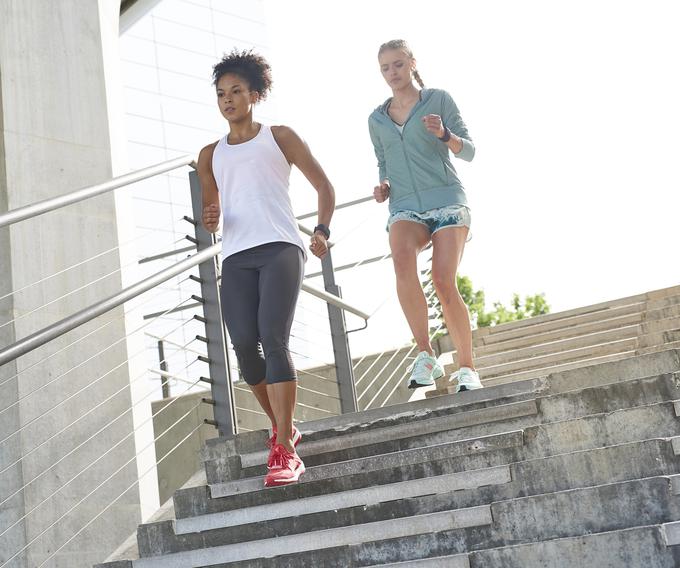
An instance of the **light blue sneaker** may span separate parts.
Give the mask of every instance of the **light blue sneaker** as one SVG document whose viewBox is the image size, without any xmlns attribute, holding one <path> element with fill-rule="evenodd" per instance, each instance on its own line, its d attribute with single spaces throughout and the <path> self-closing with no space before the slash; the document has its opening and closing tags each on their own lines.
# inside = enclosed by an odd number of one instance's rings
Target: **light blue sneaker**
<svg viewBox="0 0 680 568">
<path fill-rule="evenodd" d="M 458 393 L 470 390 L 474 390 L 484 388 L 480 380 L 478 372 L 468 367 L 461 367 L 460 369 L 452 374 L 450 378 L 450 382 L 457 381 L 456 392 Z"/>
<path fill-rule="evenodd" d="M 417 356 L 414 362 L 407 370 L 411 372 L 408 382 L 408 388 L 411 389 L 433 385 L 435 380 L 444 376 L 444 372 L 437 359 L 425 351 L 421 351 Z"/>
</svg>

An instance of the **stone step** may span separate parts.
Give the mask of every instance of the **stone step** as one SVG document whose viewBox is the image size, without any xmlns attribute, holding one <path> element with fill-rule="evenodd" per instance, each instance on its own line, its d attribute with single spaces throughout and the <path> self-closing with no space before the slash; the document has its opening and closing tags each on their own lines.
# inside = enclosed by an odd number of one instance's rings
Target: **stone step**
<svg viewBox="0 0 680 568">
<path fill-rule="evenodd" d="M 473 530 L 456 530 L 435 534 L 404 537 L 397 542 L 389 539 L 357 546 L 353 552 L 352 559 L 357 561 L 355 565 L 373 564 L 378 559 L 382 562 L 468 552 L 532 542 L 585 536 L 591 533 L 604 533 L 615 530 L 622 530 L 630 527 L 664 523 L 675 519 L 680 512 L 678 508 L 678 497 L 671 493 L 669 478 L 655 478 L 549 494 L 492 504 L 493 524 Z M 558 566 L 569 566 L 561 558 Z M 498 566 L 494 561 L 485 566 Z M 630 497 L 630 508 L 627 502 Z M 600 564 L 584 564 L 595 566 Z"/>
<path fill-rule="evenodd" d="M 536 379 L 529 379 L 458 394 L 446 393 L 442 396 L 410 402 L 392 406 L 305 423 L 302 428 L 307 441 L 315 439 L 319 432 L 334 430 L 344 430 L 353 428 L 366 429 L 373 425 L 380 425 L 381 420 L 393 423 L 397 420 L 412 420 L 427 413 L 441 411 L 448 408 L 469 406 L 475 404 L 486 406 L 494 404 L 502 404 L 510 400 L 526 399 L 534 397 L 537 392 L 547 396 L 599 386 L 626 380 L 638 379 L 672 373 L 680 370 L 680 349 L 669 349 L 610 362 L 605 362 L 557 371 Z M 237 453 L 244 453 L 261 448 L 262 441 L 258 440 L 249 448 L 246 444 L 242 444 Z M 221 439 L 216 439 L 208 442 L 208 448 L 218 448 L 234 443 Z M 204 459 L 210 459 L 211 455 L 207 454 Z M 416 394 L 425 389 L 416 389 Z"/>
<path fill-rule="evenodd" d="M 493 377 L 483 377 L 482 381 L 486 387 L 510 383 L 517 381 L 525 380 L 529 378 L 544 377 L 556 372 L 572 370 L 590 366 L 631 359 L 637 354 L 635 350 L 630 350 L 608 355 L 585 358 L 557 364 L 548 364 L 544 367 L 525 370 L 503 374 Z M 448 391 L 452 392 L 456 389 L 450 381 L 443 391 L 445 393 Z"/>
<path fill-rule="evenodd" d="M 642 374 L 649 368 L 653 370 L 668 370 L 678 366 L 675 351 L 634 359 L 621 365 L 609 364 L 587 372 L 557 374 L 545 379 L 517 384 L 514 391 L 500 391 L 498 387 L 438 398 L 436 406 L 427 401 L 419 402 L 404 412 L 405 406 L 396 407 L 393 415 L 385 415 L 387 409 L 352 416 L 341 421 L 341 417 L 299 426 L 304 436 L 304 442 L 298 449 L 309 465 L 338 461 L 379 453 L 378 449 L 382 443 L 395 448 L 413 447 L 418 443 L 415 438 L 440 431 L 458 429 L 487 422 L 505 421 L 522 416 L 535 416 L 538 411 L 532 399 L 541 396 L 541 417 L 521 422 L 513 422 L 515 428 L 522 428 L 537 422 L 548 422 L 595 413 L 678 398 L 680 393 L 676 387 L 676 376 L 667 374 L 641 380 L 633 379 L 621 385 L 606 382 Z M 251 446 L 243 445 L 237 450 L 233 442 L 216 440 L 211 442 L 205 459 L 210 483 L 226 479 L 229 475 L 238 475 L 241 467 L 250 468 L 264 463 L 267 454 L 262 449 L 269 433 L 251 433 L 250 437 L 259 436 Z M 492 400 L 482 402 L 482 408 L 476 401 L 482 393 Z M 227 458 L 241 454 L 240 463 L 235 465 Z M 594 385 L 583 392 L 577 392 L 586 384 Z M 589 380 L 578 382 L 578 375 L 583 375 Z M 328 454 L 325 458 L 316 460 L 317 454 Z M 358 417 L 362 418 L 362 422 L 351 423 Z M 404 438 L 411 438 L 410 442 L 404 443 Z M 483 431 L 478 429 L 471 436 Z M 569 388 L 575 391 L 568 395 Z"/>
<path fill-rule="evenodd" d="M 512 400 L 523 400 L 534 397 L 537 391 L 546 388 L 544 379 L 523 381 L 465 393 L 461 395 L 445 395 L 432 400 L 424 400 L 413 403 L 406 402 L 394 406 L 335 416 L 303 423 L 298 425 L 303 433 L 306 442 L 338 433 L 377 428 L 435 416 L 439 414 L 497 405 Z M 203 451 L 203 462 L 262 450 L 270 433 L 265 430 L 255 432 L 246 432 L 227 438 L 215 438 L 207 441 Z M 655 361 L 656 353 L 649 360 L 650 365 Z"/>
<path fill-rule="evenodd" d="M 632 314 L 628 322 L 605 320 L 598 320 L 585 326 L 599 326 L 600 330 L 608 331 L 610 336 L 600 337 L 592 337 L 593 332 L 584 330 L 582 325 L 575 325 L 565 328 L 559 328 L 550 332 L 537 335 L 529 334 L 527 328 L 521 330 L 523 336 L 518 339 L 498 342 L 486 346 L 473 334 L 474 351 L 477 356 L 476 365 L 482 370 L 487 366 L 523 359 L 533 361 L 533 357 L 576 348 L 606 344 L 614 340 L 630 339 L 647 334 L 653 322 L 659 330 L 659 322 L 654 322 L 656 318 L 666 317 L 671 322 L 664 325 L 666 329 L 680 327 L 680 304 L 675 304 L 670 308 L 666 308 Z M 361 408 L 393 404 L 412 397 L 405 384 L 407 362 L 403 363 L 397 373 L 383 373 L 362 381 L 361 387 L 357 385 Z M 666 342 L 668 338 L 657 335 L 658 339 L 648 339 L 654 336 L 647 335 L 647 340 L 638 341 L 637 347 L 649 344 Z M 629 352 L 607 357 L 612 360 L 627 356 Z M 571 337 L 572 341 L 564 344 L 555 343 Z M 680 301 L 680 296 L 665 300 Z M 445 358 L 451 358 L 455 353 L 445 354 Z M 551 370 L 555 365 L 549 364 L 544 367 Z M 497 355 L 487 360 L 486 355 Z M 447 368 L 448 373 L 452 372 L 455 368 Z M 636 323 L 639 327 L 630 327 L 632 323 Z M 553 345 L 542 345 L 550 341 Z M 530 371 L 524 378 L 532 376 Z M 536 345 L 536 349 L 528 348 Z M 523 368 L 521 372 L 528 373 Z M 620 330 L 623 325 L 626 329 Z"/>
<path fill-rule="evenodd" d="M 517 349 L 531 345 L 538 345 L 559 340 L 606 331 L 610 331 L 640 324 L 642 330 L 641 335 L 657 330 L 678 328 L 672 324 L 664 324 L 663 328 L 658 328 L 659 322 L 666 320 L 677 321 L 680 316 L 680 301 L 669 307 L 661 307 L 655 310 L 627 315 L 605 320 L 598 320 L 594 322 L 562 328 L 532 335 L 527 335 L 517 338 L 509 338 L 501 342 L 486 344 L 478 340 L 474 344 L 475 353 L 479 356 Z"/>
<path fill-rule="evenodd" d="M 501 547 L 463 555 L 443 556 L 408 562 L 374 564 L 370 568 L 385 567 L 401 568 L 405 566 L 423 568 L 449 567 L 454 568 L 531 568 L 535 567 L 558 568 L 577 566 L 595 566 L 599 568 L 677 568 L 680 564 L 680 547 L 667 545 L 666 539 L 667 529 L 676 523 L 633 528 L 568 538 L 555 539 L 544 542 Z M 248 568 L 272 568 L 276 565 L 269 559 L 256 564 L 250 564 Z"/>
<path fill-rule="evenodd" d="M 611 412 L 591 415 L 581 418 L 525 427 L 520 438 L 516 432 L 503 432 L 504 428 L 522 426 L 520 417 L 514 424 L 495 423 L 434 434 L 417 442 L 435 445 L 366 459 L 314 467 L 308 471 L 318 470 L 317 475 L 306 474 L 298 485 L 272 489 L 262 492 L 262 478 L 250 478 L 211 485 L 211 489 L 197 488 L 178 491 L 175 495 L 175 511 L 178 519 L 214 511 L 214 507 L 224 510 L 261 505 L 264 498 L 269 503 L 420 478 L 430 475 L 440 475 L 495 466 L 655 438 L 659 436 L 673 437 L 680 435 L 680 422 L 677 418 L 679 405 L 670 401 Z M 354 472 L 340 477 L 332 476 L 347 471 Z M 209 498 L 230 496 L 226 501 Z"/>
<path fill-rule="evenodd" d="M 593 309 L 594 305 L 572 311 L 558 312 L 485 328 L 475 330 L 478 336 L 487 345 L 496 342 L 520 337 L 527 334 L 535 334 L 561 328 L 566 328 L 591 322 L 608 320 L 630 314 L 643 313 L 677 305 L 680 301 L 680 289 L 674 289 L 665 296 L 648 300 L 643 302 L 623 303 L 600 309 Z"/>
<path fill-rule="evenodd" d="M 134 566 L 159 566 L 152 561 L 164 560 L 163 566 L 191 566 L 216 560 L 233 562 L 296 553 L 302 565 L 308 565 L 304 559 L 304 552 L 343 546 L 356 546 L 362 550 L 359 555 L 361 564 L 406 559 L 438 554 L 464 553 L 468 551 L 617 530 L 633 526 L 667 523 L 680 519 L 680 503 L 675 490 L 678 485 L 669 477 L 656 477 L 518 498 L 469 508 L 451 509 L 447 493 L 427 502 L 436 512 L 422 512 L 420 499 L 402 499 L 374 507 L 355 508 L 352 512 L 345 509 L 324 516 L 331 528 L 326 527 L 319 515 L 305 516 L 280 523 L 276 530 L 269 524 L 210 530 L 181 536 L 154 534 L 144 541 L 149 547 L 140 546 L 141 559 L 135 562 Z M 165 522 L 162 527 L 171 530 L 172 526 Z M 306 516 L 311 523 L 304 523 Z M 210 549 L 201 548 L 208 544 Z"/>
<path fill-rule="evenodd" d="M 527 359 L 542 355 L 561 352 L 584 347 L 600 345 L 612 342 L 635 338 L 640 338 L 651 335 L 655 338 L 663 339 L 659 332 L 671 331 L 680 329 L 680 304 L 677 308 L 679 314 L 675 316 L 650 322 L 645 322 L 592 333 L 584 333 L 571 337 L 548 341 L 544 341 L 544 337 L 535 335 L 535 341 L 520 347 L 515 346 L 508 349 L 500 350 L 506 343 L 494 345 L 495 351 L 490 353 L 485 353 L 481 350 L 475 350 L 475 363 L 477 367 L 483 368 L 516 360 Z"/>
<path fill-rule="evenodd" d="M 503 427 L 513 429 L 523 428 L 539 423 L 554 422 L 660 402 L 680 399 L 680 375 L 676 373 L 594 387 L 585 390 L 558 394 L 482 408 L 457 412 L 430 418 L 421 417 L 394 425 L 348 432 L 320 431 L 311 441 L 306 439 L 298 448 L 298 452 L 308 466 L 352 459 L 434 443 L 432 435 L 441 433 L 452 438 L 459 431 L 462 437 L 491 433 L 489 429 L 476 429 L 473 435 L 471 427 L 495 423 L 495 431 Z M 244 475 L 249 475 L 248 469 L 262 466 L 267 462 L 268 450 L 241 454 L 241 467 L 245 470 Z"/>
<path fill-rule="evenodd" d="M 539 412 L 534 398 L 524 401 L 488 407 L 475 410 L 465 410 L 437 417 L 407 421 L 397 425 L 332 435 L 332 431 L 318 432 L 329 435 L 308 441 L 303 436 L 303 441 L 298 448 L 298 454 L 304 458 L 306 465 L 311 466 L 349 460 L 406 449 L 407 445 L 413 448 L 419 446 L 418 441 L 431 434 L 492 422 L 502 422 L 524 416 L 534 416 Z M 261 470 L 268 457 L 268 449 L 241 455 L 241 465 L 244 477 L 251 475 L 251 470 Z"/>
<path fill-rule="evenodd" d="M 359 507 L 376 507 L 380 504 L 393 502 L 397 494 L 400 499 L 415 498 L 419 513 L 435 506 L 443 500 L 453 508 L 464 508 L 531 495 L 561 491 L 661 475 L 673 475 L 680 472 L 680 460 L 673 449 L 679 442 L 658 439 L 635 442 L 532 459 L 510 464 L 404 481 L 382 486 L 370 486 L 365 488 L 234 509 L 218 509 L 226 503 L 214 502 L 209 513 L 178 519 L 175 524 L 176 534 L 200 532 L 216 528 L 263 522 Z M 312 520 L 312 527 L 319 521 Z"/>
<path fill-rule="evenodd" d="M 387 567 L 402 568 L 470 568 L 470 566 L 467 553 L 459 555 L 446 556 L 408 561 L 385 564 L 374 564 L 367 568 Z"/>
<path fill-rule="evenodd" d="M 483 360 L 493 362 L 493 357 L 501 357 L 510 355 L 515 352 L 534 348 L 541 354 L 552 352 L 557 345 L 569 345 L 582 346 L 592 344 L 602 343 L 601 339 L 610 340 L 619 340 L 637 336 L 637 331 L 642 319 L 642 314 L 635 314 L 635 319 L 627 316 L 625 320 L 616 322 L 620 325 L 614 326 L 606 325 L 609 320 L 565 329 L 560 329 L 549 332 L 496 343 L 490 345 L 474 346 L 475 361 Z M 456 352 L 452 351 L 454 358 Z"/>
<path fill-rule="evenodd" d="M 396 440 L 404 429 L 413 428 L 415 423 L 446 415 L 476 411 L 466 416 L 449 416 L 450 422 L 428 423 L 422 428 L 437 429 L 436 425 L 461 428 L 470 420 L 468 425 L 485 421 L 511 418 L 529 407 L 516 406 L 481 412 L 482 408 L 506 404 L 511 401 L 529 400 L 538 396 L 550 396 L 573 390 L 577 391 L 589 385 L 591 389 L 630 377 L 644 376 L 648 371 L 665 373 L 680 368 L 677 352 L 669 351 L 644 356 L 617 363 L 611 363 L 581 370 L 554 374 L 547 378 L 469 392 L 410 403 L 363 413 L 340 416 L 300 425 L 305 441 L 300 448 L 300 454 L 310 456 L 316 453 L 315 445 L 322 451 L 333 451 L 332 444 L 345 444 L 347 448 L 370 444 L 372 436 L 377 436 L 375 443 L 385 439 L 385 434 L 374 433 L 378 428 L 395 428 L 388 436 Z M 262 450 L 269 434 L 263 431 L 237 436 L 232 440 L 216 439 L 209 442 L 203 455 L 210 471 L 210 462 L 229 458 L 237 455 L 246 456 L 243 465 L 249 467 L 258 463 L 264 463 Z M 613 398 L 610 391 L 609 399 L 619 405 L 629 406 L 624 388 L 623 394 Z M 668 393 L 676 393 L 671 382 L 664 387 Z M 638 386 L 631 385 L 633 397 L 639 397 Z M 320 441 L 339 436 L 345 437 L 344 441 Z M 233 464 L 219 463 L 214 467 L 223 467 L 232 470 Z M 224 475 L 218 474 L 214 478 L 209 470 L 209 480 L 224 479 Z M 589 392 L 587 400 L 597 397 L 597 393 Z M 648 395 L 645 401 L 649 403 L 663 398 L 652 399 Z M 666 394 L 664 400 L 674 399 L 674 394 Z M 259 454 L 261 458 L 249 457 L 252 453 Z M 529 408 L 528 413 L 535 412 Z"/>
<path fill-rule="evenodd" d="M 598 357 L 634 351 L 638 347 L 637 338 L 629 338 L 603 344 L 567 350 L 498 364 L 486 366 L 476 365 L 482 379 L 487 380 L 499 376 L 519 372 L 524 372 L 576 361 L 586 360 Z M 447 373 L 455 371 L 455 366 L 445 368 Z"/>
<path fill-rule="evenodd" d="M 492 435 L 421 447 L 375 455 L 344 461 L 335 462 L 309 467 L 297 485 L 325 480 L 330 486 L 334 480 L 350 478 L 354 475 L 380 471 L 385 473 L 384 482 L 388 482 L 396 474 L 390 474 L 390 470 L 396 472 L 403 467 L 466 455 L 470 453 L 489 452 L 497 449 L 522 447 L 523 435 L 521 429 Z M 263 488 L 264 475 L 253 476 L 245 478 L 219 479 L 211 478 L 208 472 L 208 480 L 210 484 L 211 496 L 215 498 L 258 491 Z"/>
<path fill-rule="evenodd" d="M 567 363 L 555 365 L 544 368 L 531 370 L 483 379 L 484 384 L 488 386 L 495 386 L 510 383 L 516 380 L 523 380 L 534 377 L 543 377 L 555 372 L 571 370 L 575 370 L 605 363 L 611 363 L 619 361 L 627 361 L 633 358 L 641 355 L 655 353 L 680 348 L 680 342 L 674 342 L 643 348 L 639 347 L 633 351 L 618 353 L 611 355 L 589 359 L 578 360 Z M 442 392 L 454 391 L 452 382 Z"/>
<path fill-rule="evenodd" d="M 394 453 L 416 458 L 402 462 L 392 454 L 368 457 L 349 466 L 330 463 L 317 467 L 351 467 L 346 477 L 321 478 L 293 486 L 235 494 L 213 499 L 207 486 L 179 492 L 175 502 L 178 519 L 174 525 L 180 534 L 175 535 L 172 522 L 141 526 L 149 552 L 169 535 L 177 542 L 199 538 L 191 546 L 246 546 L 219 541 L 227 532 L 244 529 L 242 521 L 262 523 L 273 531 L 271 542 L 283 537 L 276 530 L 281 517 L 299 517 L 297 533 L 282 538 L 309 539 L 302 526 L 306 521 L 316 528 L 332 526 L 341 539 L 318 549 L 268 559 L 255 557 L 235 564 L 217 556 L 217 562 L 201 562 L 175 565 L 248 566 L 314 566 L 386 565 L 390 562 L 433 561 L 469 549 L 436 551 L 432 546 L 443 532 L 428 528 L 423 532 L 401 533 L 413 518 L 445 519 L 431 515 L 499 506 L 512 502 L 521 509 L 522 499 L 537 498 L 527 511 L 506 517 L 522 521 L 537 512 L 536 502 L 546 511 L 565 508 L 548 500 L 548 494 L 575 489 L 583 492 L 606 482 L 638 481 L 621 493 L 618 488 L 598 489 L 615 495 L 638 496 L 646 503 L 659 503 L 658 492 L 664 481 L 636 479 L 677 474 L 680 439 L 650 439 L 677 433 L 678 419 L 673 399 L 678 388 L 672 372 L 680 369 L 678 351 L 670 350 L 622 361 L 552 374 L 545 378 L 437 398 L 351 416 L 328 417 L 306 425 L 306 444 L 332 443 L 334 437 L 350 437 L 363 448 L 367 431 L 383 435 L 387 428 L 402 428 L 401 439 L 414 440 L 402 426 L 408 422 L 426 425 L 419 431 L 417 443 L 428 445 Z M 204 453 L 208 461 L 220 455 L 239 458 L 252 453 L 266 438 L 266 432 L 253 432 L 217 442 Z M 341 532 L 362 519 L 364 524 L 389 523 L 387 532 L 351 545 L 351 534 Z M 480 525 L 473 529 L 448 529 L 449 542 L 478 538 L 478 534 L 499 529 L 494 525 Z M 159 562 L 148 566 L 169 566 L 183 553 L 203 550 L 178 552 L 178 556 L 147 558 Z M 390 558 L 386 553 L 399 548 L 403 553 L 415 547 L 428 552 Z M 467 561 L 485 552 L 510 548 L 507 542 L 495 549 L 470 551 Z M 523 405 L 527 409 L 533 402 L 540 412 L 512 414 Z M 388 536 L 397 533 L 385 550 L 381 548 Z M 384 499 L 400 495 L 398 512 L 395 503 Z M 622 401 L 631 407 L 623 410 L 615 409 Z M 538 419 L 552 422 L 525 426 Z M 218 528 L 225 518 L 231 529 Z M 436 425 L 440 419 L 461 421 Z M 504 418 L 493 419 L 508 410 L 513 411 Z M 469 436 L 495 430 L 499 432 L 481 436 Z M 202 523 L 199 534 L 191 523 Z M 607 511 L 606 507 L 592 510 L 591 514 Z M 550 528 L 549 522 L 541 522 L 541 530 Z M 492 540 L 480 538 L 486 549 Z M 458 554 L 456 563 L 466 556 Z"/>
<path fill-rule="evenodd" d="M 226 560 L 230 562 L 302 552 L 355 544 L 369 540 L 377 541 L 386 538 L 402 538 L 408 535 L 436 531 L 447 531 L 491 524 L 492 520 L 489 505 L 474 508 L 374 522 L 360 525 L 335 528 L 234 544 L 219 545 L 158 556 L 142 557 L 133 562 L 133 568 L 183 568 L 213 565 Z M 213 543 L 205 543 L 209 546 Z"/>
<path fill-rule="evenodd" d="M 475 352 L 479 357 L 487 354 L 498 353 L 500 361 L 522 358 L 517 347 L 541 344 L 550 341 L 555 341 L 571 337 L 577 342 L 571 347 L 593 345 L 590 341 L 579 336 L 595 332 L 573 322 L 569 327 L 556 329 L 548 333 L 549 337 L 545 337 L 545 332 L 537 336 L 523 328 L 520 332 L 524 334 L 518 339 L 511 339 L 484 345 L 484 335 L 477 337 L 477 333 L 485 330 L 476 330 L 473 336 Z M 390 366 L 390 372 L 384 372 L 379 376 L 372 376 L 367 379 L 357 376 L 357 383 L 362 382 L 361 386 L 357 385 L 361 407 L 392 404 L 410 397 L 410 393 L 402 383 L 409 361 L 404 362 L 396 373 L 392 372 L 397 362 L 403 360 L 400 355 Z M 635 313 L 623 317 L 628 319 L 623 322 L 621 317 L 610 320 L 599 319 L 585 325 L 598 327 L 600 331 L 607 331 L 637 323 L 643 327 L 638 328 L 638 335 L 645 333 L 647 319 L 653 319 L 657 317 L 674 317 L 678 322 L 675 327 L 680 326 L 680 294 L 676 297 L 668 298 L 646 304 L 664 306 L 670 303 L 672 308 L 664 309 L 660 308 L 653 311 Z M 632 327 L 626 332 L 619 332 L 598 343 L 606 343 L 611 339 L 636 337 Z M 489 362 L 478 361 L 478 368 L 488 366 Z M 551 352 L 550 348 L 541 346 L 545 353 Z M 509 355 L 499 355 L 508 351 L 512 353 Z M 376 394 L 377 398 L 370 404 Z M 555 346 L 559 350 L 563 346 Z M 505 326 L 498 326 L 498 330 Z M 531 356 L 538 354 L 531 352 Z M 379 367 L 374 368 L 379 371 Z"/>
<path fill-rule="evenodd" d="M 618 354 L 611 356 L 583 360 L 550 367 L 506 375 L 490 379 L 482 378 L 486 388 L 496 387 L 502 384 L 511 384 L 516 381 L 520 383 L 530 379 L 541 380 L 547 377 L 551 385 L 557 382 L 564 385 L 564 379 L 559 377 L 567 377 L 567 382 L 577 385 L 604 384 L 601 379 L 610 382 L 621 376 L 629 376 L 635 378 L 670 372 L 680 369 L 680 351 L 668 348 L 637 356 L 633 354 Z M 412 396 L 410 402 L 414 402 L 424 397 L 428 399 L 455 394 L 455 384 L 442 379 L 437 384 L 437 388 L 428 387 L 416 390 Z M 647 359 L 641 359 L 641 357 L 652 357 Z"/>
</svg>

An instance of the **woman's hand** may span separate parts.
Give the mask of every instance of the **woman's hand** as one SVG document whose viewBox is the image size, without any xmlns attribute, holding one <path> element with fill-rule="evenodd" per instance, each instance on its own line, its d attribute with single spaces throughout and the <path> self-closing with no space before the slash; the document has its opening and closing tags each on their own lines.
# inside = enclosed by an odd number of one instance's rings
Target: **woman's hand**
<svg viewBox="0 0 680 568">
<path fill-rule="evenodd" d="M 312 253 L 319 258 L 322 259 L 325 257 L 328 251 L 328 246 L 327 241 L 324 235 L 319 232 L 317 232 L 312 235 L 309 248 Z"/>
<path fill-rule="evenodd" d="M 205 229 L 212 233 L 216 232 L 218 228 L 220 220 L 220 209 L 218 205 L 213 203 L 203 208 L 202 219 Z"/>
<path fill-rule="evenodd" d="M 375 200 L 379 203 L 383 202 L 389 198 L 390 188 L 389 180 L 385 179 L 379 185 L 374 187 L 374 193 L 373 193 Z"/>
<path fill-rule="evenodd" d="M 438 138 L 444 137 L 446 130 L 444 126 L 440 115 L 432 114 L 427 114 L 422 119 L 426 129 L 432 134 Z"/>
</svg>

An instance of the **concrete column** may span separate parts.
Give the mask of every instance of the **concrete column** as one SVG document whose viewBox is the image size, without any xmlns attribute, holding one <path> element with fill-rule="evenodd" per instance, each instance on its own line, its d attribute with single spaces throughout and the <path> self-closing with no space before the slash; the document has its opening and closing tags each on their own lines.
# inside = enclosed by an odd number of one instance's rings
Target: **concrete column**
<svg viewBox="0 0 680 568">
<path fill-rule="evenodd" d="M 0 533 L 23 515 L 27 516 L 0 539 L 0 564 L 26 545 L 25 559 L 17 558 L 10 567 L 37 566 L 51 557 L 44 566 L 78 568 L 100 562 L 134 531 L 141 518 L 135 440 L 132 415 L 125 314 L 120 308 L 0 369 L 0 440 L 17 433 L 0 446 L 0 471 L 21 457 L 21 461 L 0 475 L 0 502 L 25 485 L 24 491 L 0 506 Z M 120 167 L 111 139 L 117 137 L 108 124 L 118 86 L 112 84 L 111 64 L 117 65 L 118 0 L 1 0 L 0 5 L 0 211 L 15 208 L 111 178 Z M 121 289 L 115 195 L 108 194 L 0 230 L 0 298 L 12 290 L 19 292 L 0 301 L 0 341 L 9 343 Z M 87 412 L 110 396 L 110 400 L 86 416 Z M 81 444 L 68 458 L 52 466 Z M 107 506 L 112 507 L 88 526 Z"/>
</svg>

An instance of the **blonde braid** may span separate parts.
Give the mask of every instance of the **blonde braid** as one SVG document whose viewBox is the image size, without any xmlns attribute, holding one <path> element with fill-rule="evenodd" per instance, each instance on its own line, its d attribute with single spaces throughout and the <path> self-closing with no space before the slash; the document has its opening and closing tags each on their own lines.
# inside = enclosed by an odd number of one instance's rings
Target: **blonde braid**
<svg viewBox="0 0 680 568">
<path fill-rule="evenodd" d="M 410 59 L 414 59 L 413 53 L 411 49 L 406 41 L 402 39 L 394 39 L 396 40 L 391 40 L 382 44 L 379 49 L 378 55 L 383 54 L 381 53 L 388 49 L 400 50 L 404 52 Z M 414 69 L 412 73 L 415 80 L 421 88 L 425 87 L 424 83 L 422 80 L 418 71 Z"/>
</svg>

